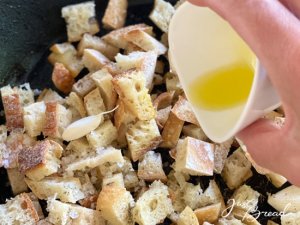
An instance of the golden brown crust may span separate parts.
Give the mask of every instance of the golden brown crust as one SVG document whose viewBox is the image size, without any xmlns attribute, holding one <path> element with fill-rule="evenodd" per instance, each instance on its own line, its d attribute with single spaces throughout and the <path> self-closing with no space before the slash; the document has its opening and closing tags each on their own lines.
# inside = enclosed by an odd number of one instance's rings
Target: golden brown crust
<svg viewBox="0 0 300 225">
<path fill-rule="evenodd" d="M 2 100 L 4 108 L 6 120 L 6 125 L 8 130 L 10 131 L 14 129 L 23 128 L 24 128 L 23 113 L 23 109 L 20 101 L 20 97 L 19 94 L 15 93 L 14 94 L 3 96 L 2 95 Z"/>
<path fill-rule="evenodd" d="M 127 0 L 110 0 L 106 9 L 104 16 L 102 20 L 103 23 L 105 28 L 112 29 L 118 29 L 124 26 L 127 14 L 127 10 L 128 4 Z"/>
<path fill-rule="evenodd" d="M 199 124 L 194 113 L 190 104 L 184 97 L 181 96 L 180 95 L 178 100 L 172 109 L 172 112 L 181 120 L 197 125 L 199 125 Z"/>
<path fill-rule="evenodd" d="M 75 82 L 74 78 L 66 67 L 61 63 L 55 63 L 52 75 L 52 80 L 57 89 L 58 89 L 64 93 L 66 94 L 70 92 L 72 89 L 72 87 Z"/>
<path fill-rule="evenodd" d="M 32 220 L 33 218 L 35 222 L 38 222 L 39 221 L 39 217 L 37 212 L 34 206 L 32 201 L 27 193 L 23 193 L 19 195 L 19 197 L 21 201 L 21 208 L 25 210 L 28 210 L 30 212 Z"/>
<path fill-rule="evenodd" d="M 167 91 L 169 92 L 165 92 L 161 94 L 153 101 L 153 106 L 157 109 L 155 110 L 159 110 L 167 107 L 171 105 L 172 103 L 172 101 L 174 97 L 175 91 Z"/>
<path fill-rule="evenodd" d="M 96 205 L 98 197 L 98 194 L 94 194 L 94 195 L 87 196 L 87 197 L 81 200 L 79 200 L 79 204 L 84 207 L 92 209 L 96 209 Z"/>
<path fill-rule="evenodd" d="M 58 126 L 57 109 L 58 105 L 57 102 L 48 102 L 47 104 L 46 102 L 45 120 L 45 125 L 43 130 L 43 134 L 46 136 L 54 137 L 58 135 Z"/>
<path fill-rule="evenodd" d="M 179 139 L 184 123 L 185 122 L 181 120 L 172 112 L 171 112 L 167 121 L 162 132 L 162 138 L 163 142 L 161 143 L 161 147 L 168 148 L 174 148 L 176 145 Z"/>
<path fill-rule="evenodd" d="M 203 224 L 205 221 L 210 223 L 214 223 L 218 220 L 221 209 L 221 203 L 216 203 L 218 204 L 215 204 L 198 209 L 197 208 L 194 212 L 198 220 L 199 224 Z"/>
<path fill-rule="evenodd" d="M 50 141 L 46 140 L 39 142 L 32 147 L 26 147 L 22 149 L 18 156 L 18 160 L 19 168 L 20 172 L 24 173 L 38 167 L 44 165 L 46 160 L 45 156 L 47 152 L 50 147 Z"/>
</svg>

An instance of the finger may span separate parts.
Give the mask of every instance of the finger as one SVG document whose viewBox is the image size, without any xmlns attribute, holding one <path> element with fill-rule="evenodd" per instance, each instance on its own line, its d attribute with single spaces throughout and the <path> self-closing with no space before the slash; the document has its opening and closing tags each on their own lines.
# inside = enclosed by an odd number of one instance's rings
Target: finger
<svg viewBox="0 0 300 225">
<path fill-rule="evenodd" d="M 294 149 L 298 149 L 294 142 L 288 137 L 288 133 L 283 128 L 281 129 L 274 125 L 271 121 L 267 120 L 260 120 L 255 123 L 251 125 L 238 134 L 238 138 L 241 139 L 246 146 L 248 151 L 257 164 L 272 171 L 282 175 L 286 177 L 289 181 L 295 184 L 300 185 L 300 176 L 297 174 L 300 169 L 299 163 L 300 157 L 300 152 Z"/>
<path fill-rule="evenodd" d="M 276 0 L 228 0 L 224 1 L 214 0 L 193 0 L 193 3 L 208 6 L 214 10 L 227 20 L 238 32 L 254 51 L 268 71 L 271 80 L 273 84 L 277 89 L 283 101 L 291 105 L 295 100 L 300 98 L 300 92 L 297 91 L 297 84 L 300 83 L 300 76 L 295 76 L 295 74 L 300 74 L 300 68 L 294 60 L 300 58 L 300 44 L 299 40 L 300 32 L 300 25 L 298 19 L 284 7 L 281 3 Z M 298 96 L 293 98 L 290 96 Z"/>
</svg>

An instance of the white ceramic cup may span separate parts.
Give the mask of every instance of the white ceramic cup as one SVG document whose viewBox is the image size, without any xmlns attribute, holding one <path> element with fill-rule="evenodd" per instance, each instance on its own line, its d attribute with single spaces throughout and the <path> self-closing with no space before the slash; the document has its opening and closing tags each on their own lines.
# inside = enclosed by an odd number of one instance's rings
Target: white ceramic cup
<svg viewBox="0 0 300 225">
<path fill-rule="evenodd" d="M 228 109 L 217 111 L 212 111 L 193 105 L 194 112 L 202 128 L 208 137 L 212 140 L 220 143 L 229 139 L 246 127 L 267 113 L 279 107 L 281 103 L 277 93 L 267 76 L 266 72 L 250 49 L 229 24 L 210 9 L 202 7 L 197 7 L 187 2 L 180 6 L 177 10 L 171 21 L 169 29 L 169 60 L 171 65 L 171 69 L 177 73 L 186 95 L 190 101 L 189 87 L 194 80 L 206 71 L 212 70 L 219 66 L 224 65 L 236 57 L 241 57 L 237 52 L 240 47 L 247 49 L 248 53 L 253 54 L 255 73 L 253 82 L 249 97 L 244 104 Z"/>
</svg>

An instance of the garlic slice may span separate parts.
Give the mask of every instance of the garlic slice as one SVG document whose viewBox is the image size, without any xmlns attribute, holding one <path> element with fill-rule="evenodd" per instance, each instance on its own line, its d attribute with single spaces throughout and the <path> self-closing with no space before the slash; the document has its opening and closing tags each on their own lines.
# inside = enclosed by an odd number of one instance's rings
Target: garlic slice
<svg viewBox="0 0 300 225">
<path fill-rule="evenodd" d="M 104 120 L 104 115 L 110 113 L 114 111 L 119 107 L 117 105 L 115 108 L 109 111 L 101 113 L 97 115 L 89 116 L 76 121 L 69 125 L 64 131 L 62 135 L 63 140 L 68 141 L 70 141 L 81 138 L 97 128 Z"/>
</svg>

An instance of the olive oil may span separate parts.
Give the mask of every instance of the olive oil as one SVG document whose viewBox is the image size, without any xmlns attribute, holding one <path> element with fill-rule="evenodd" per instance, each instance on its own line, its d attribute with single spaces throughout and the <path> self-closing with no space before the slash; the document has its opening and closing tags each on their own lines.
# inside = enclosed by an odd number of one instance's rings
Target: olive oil
<svg viewBox="0 0 300 225">
<path fill-rule="evenodd" d="M 189 93 L 192 103 L 197 106 L 207 110 L 214 110 L 214 111 L 226 109 L 231 108 L 246 102 L 250 92 L 253 81 L 254 75 L 254 70 L 253 66 L 245 62 L 237 62 L 239 63 L 234 63 L 228 66 L 222 67 L 208 73 L 203 74 L 192 83 L 189 88 Z"/>
</svg>

